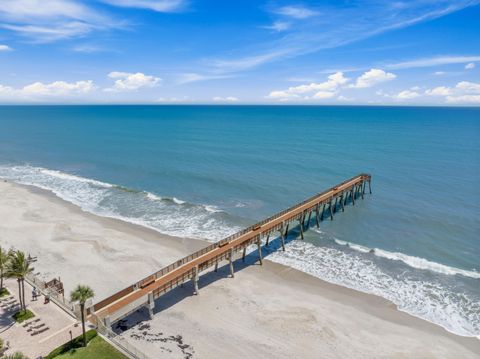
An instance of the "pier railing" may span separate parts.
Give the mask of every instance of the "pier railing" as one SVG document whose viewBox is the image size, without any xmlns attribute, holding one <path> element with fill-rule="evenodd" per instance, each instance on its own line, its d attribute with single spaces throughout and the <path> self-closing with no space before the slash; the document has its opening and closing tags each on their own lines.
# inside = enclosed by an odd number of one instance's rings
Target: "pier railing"
<svg viewBox="0 0 480 359">
<path fill-rule="evenodd" d="M 57 292 L 54 288 L 46 286 L 46 282 L 41 279 L 33 273 L 29 273 L 25 276 L 25 280 L 32 286 L 37 288 L 44 295 L 48 295 L 49 299 L 53 302 L 68 314 L 77 320 L 77 316 L 74 309 L 74 305 L 67 299 L 66 300 L 64 295 Z"/>
<path fill-rule="evenodd" d="M 372 177 L 368 174 L 362 173 L 322 192 L 314 195 L 301 202 L 294 205 L 271 216 L 223 239 L 207 246 L 187 256 L 176 261 L 154 273 L 146 277 L 117 293 L 94 305 L 94 311 L 99 311 L 120 299 L 132 293 L 165 276 L 176 269 L 185 265 L 206 254 L 226 245 L 235 240 L 250 233 L 258 238 L 262 234 L 269 234 L 282 227 L 284 223 L 287 224 L 297 219 L 308 211 L 312 211 L 314 207 L 321 205 L 330 204 L 330 210 L 332 205 L 331 201 L 351 191 L 353 196 L 353 188 L 358 188 L 355 186 L 363 185 L 363 191 L 366 182 L 370 183 Z M 218 256 L 207 262 L 209 266 L 215 261 L 225 258 L 226 254 L 222 252 Z M 181 274 L 182 280 L 191 278 L 194 274 L 190 269 L 189 272 Z M 243 247 L 253 242 L 253 236 L 241 242 Z M 169 282 L 171 288 L 173 282 L 178 282 L 178 277 Z M 165 290 L 166 286 L 159 288 L 153 293 Z M 282 217 L 286 217 L 282 223 L 275 222 Z M 261 227 L 269 222 L 271 226 L 266 226 L 261 231 Z M 312 202 L 312 206 L 304 206 Z M 298 212 L 302 207 L 305 207 L 302 211 Z M 200 267 L 206 267 L 201 264 Z M 237 250 L 238 246 L 233 249 Z"/>
<path fill-rule="evenodd" d="M 314 195 L 301 202 L 294 205 L 271 216 L 263 220 L 241 230 L 204 248 L 197 251 L 169 265 L 154 273 L 155 277 L 158 278 L 187 263 L 220 246 L 224 243 L 227 243 L 244 235 L 250 232 L 256 228 L 260 227 L 266 223 L 271 222 L 283 216 L 288 213 L 292 212 L 306 204 L 324 195 L 338 187 L 340 187 L 349 182 L 359 177 L 363 180 L 368 180 L 372 177 L 368 174 L 361 174 L 351 178 L 343 182 L 338 185 L 320 193 Z M 139 284 L 148 277 L 138 282 Z M 329 200 L 324 201 L 328 202 Z"/>
</svg>

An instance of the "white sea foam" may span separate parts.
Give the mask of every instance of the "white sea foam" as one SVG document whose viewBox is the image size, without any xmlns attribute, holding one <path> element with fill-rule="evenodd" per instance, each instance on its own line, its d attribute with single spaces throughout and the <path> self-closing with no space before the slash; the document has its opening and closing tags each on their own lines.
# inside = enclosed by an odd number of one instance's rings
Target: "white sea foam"
<svg viewBox="0 0 480 359">
<path fill-rule="evenodd" d="M 318 247 L 302 241 L 294 241 L 288 244 L 286 252 L 274 252 L 268 257 L 275 261 L 298 269 L 328 281 L 368 293 L 372 293 L 388 299 L 397 304 L 400 309 L 440 325 L 457 334 L 471 336 L 480 335 L 480 300 L 472 298 L 465 294 L 455 292 L 439 283 L 424 281 L 416 277 L 395 277 L 385 271 L 372 260 L 368 259 L 370 248 L 336 239 L 336 243 L 344 246 L 348 246 L 359 253 L 326 247 Z M 77 205 L 87 211 L 103 216 L 116 218 L 150 228 L 169 235 L 206 239 L 213 241 L 223 238 L 241 229 L 231 222 L 226 221 L 225 213 L 217 207 L 210 205 L 185 205 L 186 202 L 176 199 L 165 199 L 149 192 L 132 191 L 107 183 L 57 171 L 31 166 L 0 166 L 0 177 L 49 190 L 61 198 Z M 478 272 L 462 270 L 399 253 L 373 249 L 376 256 L 405 263 L 411 267 L 449 275 L 458 274 L 477 280 L 480 276 Z M 314 229 L 318 233 L 322 234 L 322 230 Z"/>
<path fill-rule="evenodd" d="M 240 229 L 231 223 L 225 223 L 222 219 L 216 218 L 221 209 L 211 205 L 206 206 L 193 204 L 189 206 L 183 206 L 188 203 L 175 197 L 171 199 L 161 197 L 149 192 L 141 192 L 96 180 L 54 170 L 31 166 L 0 166 L 0 177 L 8 179 L 22 184 L 31 185 L 53 192 L 57 196 L 78 206 L 84 210 L 101 216 L 119 219 L 151 228 L 167 235 L 203 239 L 214 241 L 225 237 Z"/>
<path fill-rule="evenodd" d="M 348 253 L 338 249 L 326 247 L 319 247 L 303 241 L 292 241 L 286 247 L 286 252 L 278 251 L 272 253 L 268 258 L 276 262 L 287 265 L 320 278 L 326 281 L 383 297 L 395 303 L 399 309 L 442 326 L 446 329 L 459 335 L 470 336 L 480 335 L 480 300 L 473 298 L 466 294 L 451 289 L 439 282 L 426 281 L 416 277 L 405 274 L 400 274 L 396 277 L 384 270 L 372 260 L 366 259 L 364 253 Z"/>
<path fill-rule="evenodd" d="M 181 204 L 179 205 L 184 204 L 187 202 L 182 200 L 175 198 L 177 197 L 173 197 L 173 202 L 177 203 L 175 204 Z"/>
<path fill-rule="evenodd" d="M 453 267 L 430 261 L 426 259 L 418 257 L 406 255 L 406 254 L 398 252 L 392 252 L 376 248 L 370 248 L 349 242 L 335 239 L 335 242 L 340 245 L 346 246 L 363 253 L 372 253 L 377 256 L 397 261 L 401 261 L 411 267 L 423 270 L 428 270 L 439 273 L 449 275 L 460 275 L 476 279 L 480 279 L 480 272 L 466 270 Z"/>
</svg>

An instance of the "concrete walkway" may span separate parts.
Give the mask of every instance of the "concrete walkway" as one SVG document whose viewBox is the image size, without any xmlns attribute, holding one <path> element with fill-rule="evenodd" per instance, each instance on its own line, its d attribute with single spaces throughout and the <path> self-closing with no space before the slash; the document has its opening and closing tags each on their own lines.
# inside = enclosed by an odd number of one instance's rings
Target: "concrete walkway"
<svg viewBox="0 0 480 359">
<path fill-rule="evenodd" d="M 30 319 L 20 324 L 15 323 L 12 316 L 19 308 L 18 285 L 16 279 L 7 279 L 5 285 L 11 294 L 6 297 L 0 298 L 0 336 L 10 347 L 5 354 L 9 354 L 19 351 L 33 359 L 48 355 L 55 348 L 70 340 L 70 330 L 72 333 L 73 338 L 81 334 L 81 323 L 67 314 L 51 301 L 47 304 L 44 304 L 44 297 L 40 296 L 36 301 L 32 301 L 32 287 L 25 281 L 25 291 L 27 308 L 35 314 L 35 318 Z M 38 332 L 38 334 L 32 335 L 34 332 Z"/>
</svg>

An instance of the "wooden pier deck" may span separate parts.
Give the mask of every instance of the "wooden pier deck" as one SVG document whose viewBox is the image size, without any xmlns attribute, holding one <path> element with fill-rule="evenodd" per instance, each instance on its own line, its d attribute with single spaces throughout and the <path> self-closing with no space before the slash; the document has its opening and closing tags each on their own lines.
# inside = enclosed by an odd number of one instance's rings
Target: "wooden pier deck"
<svg viewBox="0 0 480 359">
<path fill-rule="evenodd" d="M 95 318 L 103 321 L 105 325 L 109 326 L 114 322 L 128 315 L 142 306 L 146 306 L 153 316 L 154 300 L 169 291 L 189 280 L 193 280 L 196 294 L 198 294 L 198 282 L 199 274 L 206 269 L 213 266 L 217 269 L 219 262 L 228 259 L 232 278 L 234 274 L 233 259 L 235 253 L 241 251 L 245 260 L 246 248 L 253 244 L 257 245 L 260 264 L 262 262 L 261 239 L 266 237 L 266 243 L 268 247 L 270 237 L 276 234 L 280 237 L 283 251 L 285 248 L 285 240 L 292 223 L 297 221 L 300 228 L 300 236 L 303 240 L 305 225 L 309 226 L 313 214 L 317 227 L 326 213 L 332 219 L 335 212 L 340 209 L 344 211 L 347 202 L 354 205 L 357 198 L 364 198 L 367 183 L 371 194 L 371 176 L 367 174 L 360 174 L 306 200 L 259 222 L 241 231 L 208 246 L 184 258 L 179 260 L 101 301 L 95 304 L 89 311 Z"/>
</svg>

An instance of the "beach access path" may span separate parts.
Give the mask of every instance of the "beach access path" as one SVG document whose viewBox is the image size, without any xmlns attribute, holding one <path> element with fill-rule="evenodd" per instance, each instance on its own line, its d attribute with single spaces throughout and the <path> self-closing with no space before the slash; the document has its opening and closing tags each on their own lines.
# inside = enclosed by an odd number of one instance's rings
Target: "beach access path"
<svg viewBox="0 0 480 359">
<path fill-rule="evenodd" d="M 216 272 L 209 272 L 200 277 L 200 295 L 194 297 L 192 282 L 176 289 L 156 302 L 154 320 L 148 320 L 145 312 L 138 312 L 128 318 L 129 322 L 120 323 L 116 330 L 128 328 L 121 335 L 153 357 L 184 358 L 187 353 L 193 358 L 240 358 L 249 357 L 276 358 L 340 358 L 344 357 L 367 358 L 480 358 L 480 339 L 460 337 L 449 333 L 442 328 L 397 310 L 391 302 L 378 297 L 330 284 L 294 269 L 265 260 L 263 266 L 255 265 L 256 258 L 247 256 L 246 266 L 236 262 L 235 280 L 228 278 L 228 262 Z M 151 230 L 112 219 L 103 218 L 87 213 L 47 192 L 10 183 L 0 182 L 0 235 L 0 244 L 7 247 L 12 246 L 38 257 L 34 270 L 49 279 L 60 276 L 65 285 L 67 294 L 78 283 L 89 284 L 95 291 L 99 300 L 110 294 L 207 244 L 206 242 L 165 236 Z"/>
<path fill-rule="evenodd" d="M 32 299 L 32 287 L 25 281 L 25 294 L 27 309 L 34 313 L 35 317 L 22 323 L 16 323 L 11 316 L 18 310 L 18 305 L 10 310 L 0 305 L 0 336 L 5 342 L 9 342 L 10 348 L 5 354 L 11 354 L 19 350 L 30 358 L 35 358 L 48 355 L 54 349 L 70 340 L 70 331 L 71 331 L 73 339 L 82 333 L 80 322 L 66 313 L 51 301 L 45 305 L 43 295 L 39 296 L 36 301 Z M 10 292 L 10 296 L 4 297 L 2 303 L 9 302 L 19 303 L 18 290 L 18 285 L 16 279 L 7 279 L 5 282 L 6 286 Z M 38 334 L 31 335 L 34 332 L 38 332 Z"/>
</svg>

